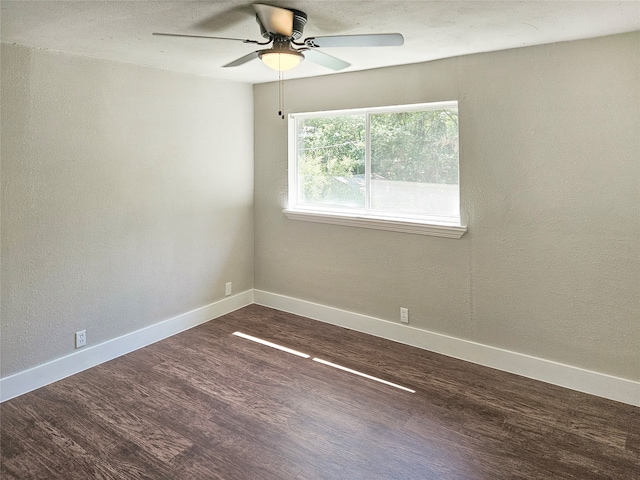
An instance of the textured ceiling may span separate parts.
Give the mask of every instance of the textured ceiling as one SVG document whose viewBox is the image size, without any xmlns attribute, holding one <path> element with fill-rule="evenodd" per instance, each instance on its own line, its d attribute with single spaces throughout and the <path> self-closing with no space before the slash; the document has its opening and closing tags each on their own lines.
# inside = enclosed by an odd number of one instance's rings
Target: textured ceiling
<svg viewBox="0 0 640 480">
<path fill-rule="evenodd" d="M 349 71 L 420 62 L 466 54 L 490 51 L 640 30 L 640 1 L 325 1 L 313 0 L 263 1 L 267 4 L 300 9 L 309 15 L 303 37 L 325 35 L 399 32 L 405 36 L 405 45 L 401 47 L 351 48 L 327 48 L 322 51 L 350 62 Z M 261 39 L 250 1 L 63 1 L 1 0 L 1 36 L 3 42 L 208 76 L 240 82 L 257 83 L 277 80 L 277 73 L 256 60 L 235 68 L 220 68 L 225 64 L 258 48 L 240 42 L 151 36 L 153 31 Z M 285 74 L 286 78 L 299 78 L 333 73 L 327 69 L 307 61 Z"/>
</svg>

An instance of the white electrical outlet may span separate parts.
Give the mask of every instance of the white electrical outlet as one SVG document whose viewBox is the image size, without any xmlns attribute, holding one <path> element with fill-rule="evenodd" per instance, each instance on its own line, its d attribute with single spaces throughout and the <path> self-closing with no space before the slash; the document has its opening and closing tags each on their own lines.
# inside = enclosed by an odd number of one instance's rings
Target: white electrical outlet
<svg viewBox="0 0 640 480">
<path fill-rule="evenodd" d="M 225 296 L 227 296 L 231 295 L 232 291 L 232 282 L 227 282 L 225 286 Z"/>
<path fill-rule="evenodd" d="M 403 323 L 409 323 L 409 312 L 407 308 L 400 307 L 400 321 Z"/>
<path fill-rule="evenodd" d="M 86 330 L 82 330 L 75 333 L 75 349 L 85 346 L 87 341 L 86 332 Z"/>
</svg>

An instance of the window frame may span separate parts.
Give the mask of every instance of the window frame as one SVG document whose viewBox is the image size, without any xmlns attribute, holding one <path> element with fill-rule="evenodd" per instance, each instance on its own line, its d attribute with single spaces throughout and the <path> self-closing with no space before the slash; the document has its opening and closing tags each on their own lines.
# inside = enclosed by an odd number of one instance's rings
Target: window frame
<svg viewBox="0 0 640 480">
<path fill-rule="evenodd" d="M 298 120 L 346 115 L 367 115 L 376 114 L 454 109 L 458 112 L 459 106 L 457 101 L 444 101 L 427 103 L 324 111 L 292 113 L 288 115 L 288 190 L 287 207 L 282 210 L 289 219 L 390 231 L 453 238 L 459 238 L 467 231 L 467 227 L 462 225 L 460 216 L 457 221 L 445 221 L 442 217 L 387 213 L 372 213 L 368 211 L 355 211 L 334 206 L 298 206 L 294 204 L 298 198 L 298 141 L 297 128 Z M 371 172 L 371 141 L 369 129 L 369 120 L 366 124 L 365 171 Z M 458 195 L 460 195 L 460 181 L 458 181 Z M 369 182 L 367 174 L 364 181 Z"/>
</svg>

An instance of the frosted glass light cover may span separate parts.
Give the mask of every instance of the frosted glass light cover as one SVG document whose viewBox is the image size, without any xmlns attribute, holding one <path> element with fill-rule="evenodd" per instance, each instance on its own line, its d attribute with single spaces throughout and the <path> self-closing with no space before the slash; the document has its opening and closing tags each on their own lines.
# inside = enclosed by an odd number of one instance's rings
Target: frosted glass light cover
<svg viewBox="0 0 640 480">
<path fill-rule="evenodd" d="M 284 71 L 289 70 L 297 66 L 301 61 L 304 58 L 302 54 L 296 53 L 282 53 L 270 52 L 261 54 L 260 59 L 269 67 L 278 71 Z"/>
</svg>

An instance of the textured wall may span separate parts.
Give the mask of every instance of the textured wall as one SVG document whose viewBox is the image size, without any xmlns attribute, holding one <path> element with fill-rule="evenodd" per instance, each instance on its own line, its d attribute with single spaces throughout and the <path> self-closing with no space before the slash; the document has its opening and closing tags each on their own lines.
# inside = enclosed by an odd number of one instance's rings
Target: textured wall
<svg viewBox="0 0 640 480">
<path fill-rule="evenodd" d="M 73 352 L 74 331 L 86 328 L 90 346 L 220 300 L 224 295 L 224 283 L 232 280 L 236 293 L 253 287 L 253 111 L 251 86 L 2 44 L 2 224 L 2 298 L 1 345 L 2 377 Z"/>
<path fill-rule="evenodd" d="M 287 197 L 287 124 L 277 118 L 277 84 L 255 85 L 256 160 L 255 165 L 256 288 L 390 320 L 399 320 L 399 306 L 409 307 L 413 326 L 633 380 L 640 380 L 640 118 L 640 33 L 461 57 L 422 64 L 286 82 L 286 111 L 296 112 L 450 100 L 459 100 L 461 168 L 461 209 L 469 233 L 456 240 L 288 220 L 281 212 Z"/>
</svg>

